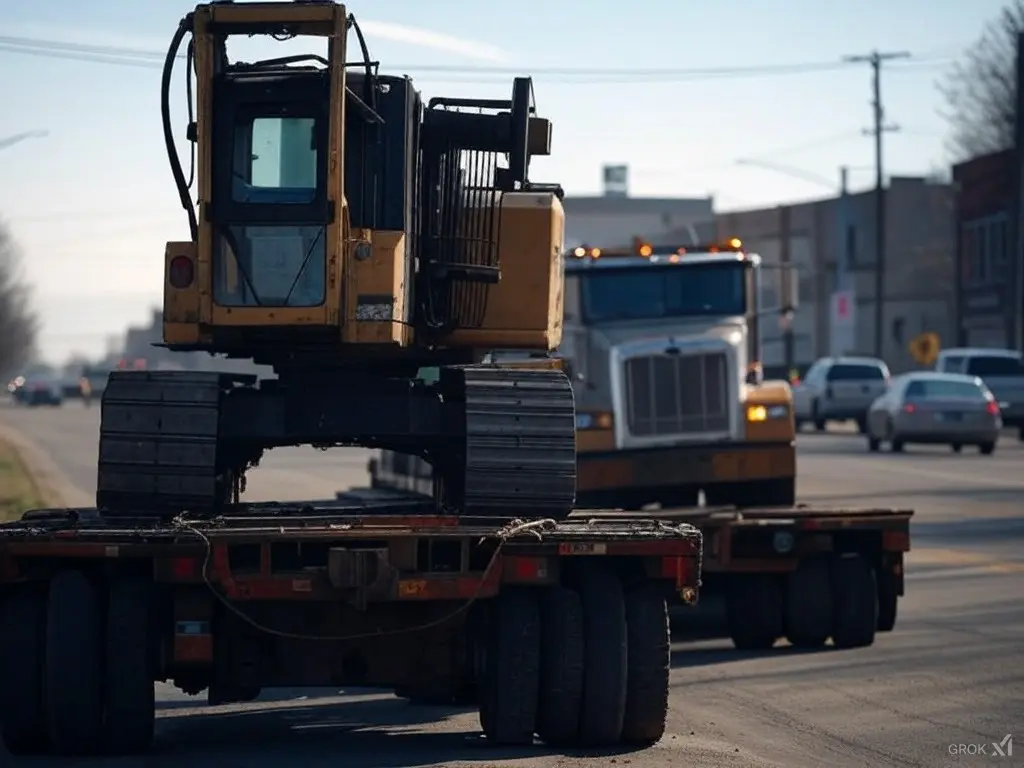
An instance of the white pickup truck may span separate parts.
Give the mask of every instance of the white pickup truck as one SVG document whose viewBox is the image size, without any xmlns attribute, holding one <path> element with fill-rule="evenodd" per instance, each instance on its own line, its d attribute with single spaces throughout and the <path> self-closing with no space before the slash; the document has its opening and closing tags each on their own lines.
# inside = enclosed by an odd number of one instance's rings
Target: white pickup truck
<svg viewBox="0 0 1024 768">
<path fill-rule="evenodd" d="M 976 376 L 982 379 L 997 400 L 1005 426 L 1017 429 L 1019 439 L 1024 443 L 1024 360 L 1021 353 L 1013 350 L 980 348 L 952 348 L 941 351 L 934 367 L 939 372 L 959 373 Z"/>
</svg>

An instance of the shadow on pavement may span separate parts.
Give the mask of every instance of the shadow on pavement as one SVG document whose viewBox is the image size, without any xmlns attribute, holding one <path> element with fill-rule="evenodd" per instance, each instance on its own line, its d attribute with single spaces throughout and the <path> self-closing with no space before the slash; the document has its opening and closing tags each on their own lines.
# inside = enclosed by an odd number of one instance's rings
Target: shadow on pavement
<svg viewBox="0 0 1024 768">
<path fill-rule="evenodd" d="M 636 751 L 627 749 L 580 752 L 554 752 L 542 746 L 507 748 L 490 745 L 478 730 L 457 733 L 407 729 L 428 723 L 441 723 L 455 716 L 473 713 L 471 709 L 437 706 L 415 706 L 391 699 L 336 704 L 264 707 L 257 710 L 209 713 L 162 719 L 160 727 L 163 732 L 149 763 L 164 757 L 199 756 L 219 765 L 225 759 L 239 759 L 240 745 L 243 752 L 266 754 L 280 752 L 290 756 L 279 764 L 308 764 L 302 756 L 315 754 L 323 756 L 332 751 L 347 755 L 345 762 L 365 768 L 406 768 L 456 761 L 468 761 L 492 764 L 496 761 L 551 755 L 553 764 L 558 754 L 585 757 L 610 757 Z"/>
</svg>

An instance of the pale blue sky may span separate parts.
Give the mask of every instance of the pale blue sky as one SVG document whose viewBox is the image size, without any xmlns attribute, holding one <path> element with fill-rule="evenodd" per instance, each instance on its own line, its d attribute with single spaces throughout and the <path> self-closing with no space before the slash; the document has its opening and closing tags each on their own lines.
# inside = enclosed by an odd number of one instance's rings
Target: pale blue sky
<svg viewBox="0 0 1024 768">
<path fill-rule="evenodd" d="M 349 7 L 365 25 L 372 55 L 388 70 L 412 74 L 427 95 L 505 95 L 514 74 L 533 74 L 540 111 L 554 121 L 554 157 L 535 161 L 534 178 L 561 182 L 570 193 L 597 193 L 604 161 L 630 164 L 632 195 L 715 195 L 720 209 L 753 207 L 830 194 L 824 184 L 737 163 L 739 158 L 761 159 L 832 180 L 841 164 L 852 165 L 854 188 L 871 183 L 872 142 L 860 133 L 870 122 L 870 68 L 864 64 L 808 73 L 717 76 L 578 77 L 550 70 L 751 68 L 826 63 L 875 49 L 911 51 L 919 60 L 887 65 L 882 85 L 888 120 L 902 125 L 902 132 L 887 135 L 886 163 L 892 173 L 915 174 L 946 166 L 937 77 L 1003 5 L 999 0 L 865 0 L 858 3 L 816 0 L 662 0 L 487 3 L 462 0 L 370 0 Z M 50 0 L 46 2 L 6 3 L 0 25 L 0 138 L 30 130 L 49 130 L 48 137 L 27 140 L 0 152 L 0 210 L 21 243 L 44 317 L 43 352 L 55 360 L 75 349 L 101 352 L 105 336 L 144 319 L 161 294 L 163 242 L 187 232 L 164 154 L 159 121 L 159 67 L 125 66 L 12 52 L 2 38 L 20 37 L 163 52 L 179 19 L 193 4 L 174 0 Z M 418 70 L 417 66 L 466 68 L 458 73 Z M 500 68 L 498 73 L 472 73 L 475 67 Z"/>
</svg>

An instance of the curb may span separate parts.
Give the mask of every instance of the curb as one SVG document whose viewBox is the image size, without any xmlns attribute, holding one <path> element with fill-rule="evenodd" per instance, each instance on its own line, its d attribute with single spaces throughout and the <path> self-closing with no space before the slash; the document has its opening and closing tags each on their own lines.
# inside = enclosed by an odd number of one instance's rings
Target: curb
<svg viewBox="0 0 1024 768">
<path fill-rule="evenodd" d="M 0 439 L 8 443 L 19 455 L 30 477 L 47 505 L 54 507 L 63 507 L 80 508 L 94 506 L 91 497 L 72 483 L 47 454 L 26 436 L 5 424 L 0 423 Z"/>
</svg>

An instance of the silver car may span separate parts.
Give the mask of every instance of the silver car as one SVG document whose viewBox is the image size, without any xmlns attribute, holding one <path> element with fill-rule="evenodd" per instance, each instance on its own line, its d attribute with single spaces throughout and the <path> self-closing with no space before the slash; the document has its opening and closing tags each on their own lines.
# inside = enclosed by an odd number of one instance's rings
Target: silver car
<svg viewBox="0 0 1024 768">
<path fill-rule="evenodd" d="M 998 403 L 980 378 L 973 376 L 932 372 L 914 372 L 897 377 L 892 382 L 889 390 L 872 404 L 868 412 L 867 436 L 869 451 L 878 451 L 883 441 L 889 443 L 893 452 L 901 452 L 907 443 L 932 444 L 949 444 L 956 453 L 965 445 L 976 445 L 982 454 L 990 455 L 994 452 L 1002 422 Z"/>
</svg>

